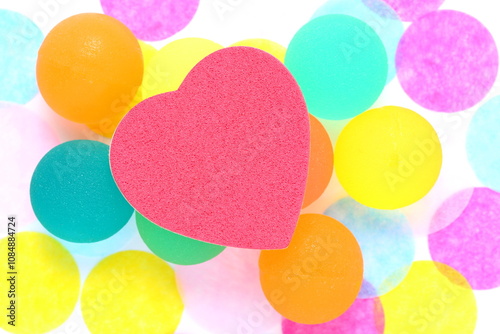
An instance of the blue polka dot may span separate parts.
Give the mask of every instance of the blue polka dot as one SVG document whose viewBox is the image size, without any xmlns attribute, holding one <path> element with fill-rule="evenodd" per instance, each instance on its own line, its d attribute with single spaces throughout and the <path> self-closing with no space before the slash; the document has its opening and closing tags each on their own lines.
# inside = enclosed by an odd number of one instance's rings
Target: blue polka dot
<svg viewBox="0 0 500 334">
<path fill-rule="evenodd" d="M 500 193 L 500 95 L 492 99 L 481 107 L 473 117 L 468 130 L 466 146 L 469 161 L 475 173 L 481 182 L 488 187 Z"/>
<path fill-rule="evenodd" d="M 381 0 L 329 0 L 314 13 L 313 18 L 325 15 L 336 14 L 350 15 L 368 24 L 379 36 L 383 43 L 387 53 L 388 63 L 388 70 L 387 83 L 391 81 L 395 76 L 396 72 L 395 61 L 395 56 L 398 44 L 404 31 L 404 27 L 396 12 L 387 4 Z"/>
<path fill-rule="evenodd" d="M 335 203 L 326 210 L 325 214 L 341 222 L 353 233 L 361 248 L 364 262 L 364 281 L 358 298 L 371 298 L 385 294 L 397 286 L 405 277 L 414 258 L 415 248 L 413 234 L 407 219 L 402 213 L 395 211 L 373 209 L 360 204 L 351 198 L 344 198 Z"/>
<path fill-rule="evenodd" d="M 18 13 L 7 10 L 0 10 L 0 86 L 0 100 L 14 102 L 23 104 L 29 101 L 38 93 L 38 89 L 36 81 L 36 65 L 37 53 L 43 39 L 43 34 L 35 24 L 28 18 Z"/>
<path fill-rule="evenodd" d="M 96 141 L 86 140 L 76 140 L 61 144 L 50 151 L 43 157 L 36 168 L 31 181 L 30 192 L 32 207 L 40 223 L 51 233 L 60 238 L 70 242 L 87 243 L 100 241 L 109 238 L 120 230 L 127 222 L 133 213 L 133 209 L 124 198 L 117 187 L 111 174 L 109 162 L 109 146 Z"/>
</svg>

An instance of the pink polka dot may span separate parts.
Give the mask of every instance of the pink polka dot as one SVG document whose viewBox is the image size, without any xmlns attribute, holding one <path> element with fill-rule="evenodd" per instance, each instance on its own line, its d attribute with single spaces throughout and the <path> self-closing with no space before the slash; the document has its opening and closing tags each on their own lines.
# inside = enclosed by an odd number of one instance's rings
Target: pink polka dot
<svg viewBox="0 0 500 334">
<path fill-rule="evenodd" d="M 299 324 L 284 318 L 282 324 L 282 330 L 283 334 L 341 334 L 345 333 L 356 334 L 383 334 L 385 325 L 384 312 L 379 298 L 371 299 L 357 299 L 351 307 L 342 315 L 338 318 L 324 324 L 310 325 Z"/>
<path fill-rule="evenodd" d="M 129 27 L 138 39 L 146 41 L 159 41 L 171 36 L 183 29 L 192 19 L 198 7 L 199 0 L 100 0 L 105 14 L 112 16 L 119 20 Z"/>
<path fill-rule="evenodd" d="M 430 227 L 429 234 L 434 233 L 441 230 L 449 225 L 459 217 L 463 212 L 467 206 L 474 192 L 474 188 L 469 188 L 458 192 L 454 194 L 443 202 L 437 210 L 432 218 Z"/>
<path fill-rule="evenodd" d="M 433 11 L 437 10 L 442 4 L 445 0 L 383 0 L 393 8 L 403 21 L 409 22 L 417 19 L 427 13 Z"/>
<path fill-rule="evenodd" d="M 496 45 L 490 32 L 476 19 L 464 13 L 448 10 L 429 13 L 422 17 L 408 28 L 401 39 L 396 56 L 396 64 L 398 77 L 404 90 L 415 102 L 424 107 L 435 111 L 446 112 L 456 112 L 472 107 L 482 100 L 490 90 L 496 78 L 498 70 L 498 54 Z"/>
<path fill-rule="evenodd" d="M 463 211 L 450 225 L 438 232 L 429 235 L 429 248 L 434 261 L 441 262 L 454 268 L 464 275 L 474 289 L 492 289 L 500 286 L 500 194 L 488 188 L 475 188 L 468 204 Z"/>
<path fill-rule="evenodd" d="M 2 189 L 0 193 L 0 214 L 4 217 L 12 214 L 16 215 L 20 224 L 27 224 L 32 222 L 36 219 L 30 204 L 30 184 L 32 175 L 37 164 L 48 151 L 60 143 L 52 129 L 38 115 L 19 105 L 1 102 L 0 107 L 0 158 L 2 162 L 0 166 L 0 182 Z"/>
</svg>

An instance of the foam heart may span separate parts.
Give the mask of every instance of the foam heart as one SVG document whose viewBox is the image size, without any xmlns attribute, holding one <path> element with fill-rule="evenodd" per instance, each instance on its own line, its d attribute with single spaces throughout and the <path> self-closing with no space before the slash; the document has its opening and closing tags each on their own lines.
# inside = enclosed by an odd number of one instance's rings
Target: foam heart
<svg viewBox="0 0 500 334">
<path fill-rule="evenodd" d="M 289 243 L 297 221 L 303 199 L 308 167 L 309 149 L 309 125 L 307 109 L 301 91 L 289 71 L 274 57 L 260 50 L 247 47 L 232 47 L 217 51 L 206 57 L 192 69 L 178 90 L 154 96 L 140 103 L 129 112 L 118 127 L 112 141 L 110 154 L 112 173 L 121 191 L 134 208 L 151 221 L 167 229 L 188 237 L 220 245 L 245 248 L 268 249 L 286 248 Z"/>
</svg>

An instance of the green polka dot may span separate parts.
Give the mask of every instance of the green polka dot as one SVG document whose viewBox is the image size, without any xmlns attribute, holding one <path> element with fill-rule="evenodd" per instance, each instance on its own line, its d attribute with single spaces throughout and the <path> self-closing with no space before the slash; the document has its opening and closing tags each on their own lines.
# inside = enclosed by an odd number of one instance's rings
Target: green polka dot
<svg viewBox="0 0 500 334">
<path fill-rule="evenodd" d="M 285 64 L 294 76 L 302 90 L 310 113 L 319 118 L 337 120 L 352 118 L 370 108 L 380 95 L 386 83 L 388 68 L 387 54 L 381 40 L 372 28 L 362 21 L 347 15 L 325 15 L 312 20 L 300 29 L 293 38 L 286 53 Z"/>
<path fill-rule="evenodd" d="M 159 226 L 153 223 L 137 212 L 136 213 L 136 220 L 138 229 L 141 237 L 150 250 L 155 254 L 166 261 L 176 264 L 185 265 L 191 265 L 205 262 L 215 257 L 223 251 L 225 247 L 204 242 L 193 239 L 174 233 Z"/>
</svg>

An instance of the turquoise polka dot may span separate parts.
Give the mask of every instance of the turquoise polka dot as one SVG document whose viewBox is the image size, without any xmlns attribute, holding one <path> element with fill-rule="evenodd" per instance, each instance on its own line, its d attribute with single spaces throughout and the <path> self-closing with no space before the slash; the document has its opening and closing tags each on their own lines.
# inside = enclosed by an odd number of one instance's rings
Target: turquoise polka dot
<svg viewBox="0 0 500 334">
<path fill-rule="evenodd" d="M 398 211 L 380 210 L 367 207 L 348 197 L 340 200 L 326 210 L 325 214 L 337 220 L 346 226 L 353 234 L 357 240 L 362 251 L 364 263 L 364 281 L 358 298 L 371 298 L 385 294 L 397 286 L 405 277 L 414 258 L 415 249 L 413 233 L 406 217 Z"/>
<path fill-rule="evenodd" d="M 23 104 L 28 102 L 38 93 L 38 89 L 36 81 L 36 65 L 37 53 L 43 39 L 43 35 L 39 28 L 30 20 L 26 17 L 18 13 L 12 11 L 0 9 L 0 100 L 13 102 Z"/>
<path fill-rule="evenodd" d="M 388 4 L 381 0 L 330 0 L 318 9 L 313 16 L 313 19 L 324 15 L 339 14 L 350 15 L 368 24 L 379 36 L 385 47 L 388 59 L 388 70 L 387 83 L 391 81 L 395 76 L 396 72 L 395 61 L 395 56 L 399 41 L 404 31 L 404 27 L 402 22 L 395 11 Z"/>
<path fill-rule="evenodd" d="M 47 153 L 38 164 L 32 177 L 30 191 L 32 207 L 39 221 L 49 232 L 62 239 L 72 242 L 87 243 L 100 241 L 110 237 L 119 231 L 127 222 L 133 213 L 133 209 L 124 198 L 113 180 L 109 164 L 109 146 L 96 141 L 86 140 L 75 140 L 58 145 Z"/>
<path fill-rule="evenodd" d="M 285 64 L 294 76 L 302 90 L 310 113 L 320 118 L 338 120 L 351 118 L 370 108 L 380 95 L 386 83 L 388 67 L 387 56 L 383 43 L 373 29 L 361 20 L 345 15 L 325 15 L 312 20 L 300 29 L 293 38 L 288 48 L 285 59 Z"/>
<path fill-rule="evenodd" d="M 136 213 L 137 226 L 141 237 L 150 250 L 155 254 L 166 261 L 176 264 L 183 265 L 191 265 L 205 262 L 220 254 L 226 247 L 208 243 L 189 238 L 172 232 L 161 227 L 153 223 L 140 214 Z"/>
<path fill-rule="evenodd" d="M 500 95 L 490 100 L 479 109 L 473 117 L 468 130 L 466 146 L 469 161 L 475 173 L 481 182 L 486 186 L 500 193 Z"/>
</svg>

